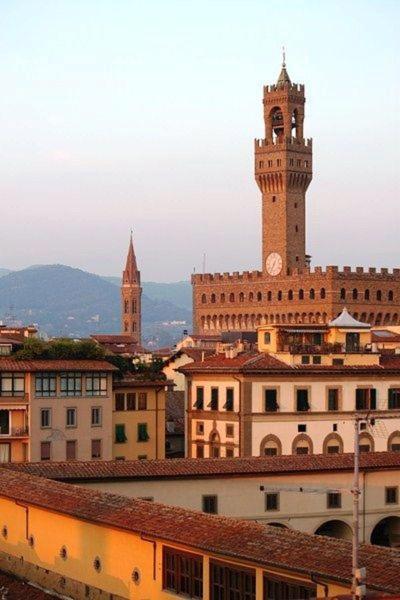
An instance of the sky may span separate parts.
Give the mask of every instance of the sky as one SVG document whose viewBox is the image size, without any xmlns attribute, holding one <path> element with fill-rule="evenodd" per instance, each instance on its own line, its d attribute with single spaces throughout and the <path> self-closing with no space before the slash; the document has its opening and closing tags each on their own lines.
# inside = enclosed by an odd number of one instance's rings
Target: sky
<svg viewBox="0 0 400 600">
<path fill-rule="evenodd" d="M 305 136 L 313 138 L 314 177 L 307 194 L 307 249 L 313 265 L 400 266 L 400 76 L 399 42 L 400 2 L 396 0 L 287 0 L 16 0 L 0 1 L 0 267 L 19 269 L 35 264 L 61 263 L 105 275 L 120 275 L 126 255 L 131 227 L 143 281 L 178 281 L 202 270 L 203 256 L 206 252 L 206 271 L 219 272 L 253 269 L 261 267 L 261 198 L 253 177 L 253 139 L 263 137 L 262 86 L 276 81 L 280 70 L 282 44 L 286 47 L 287 68 L 292 81 L 306 84 Z"/>
</svg>

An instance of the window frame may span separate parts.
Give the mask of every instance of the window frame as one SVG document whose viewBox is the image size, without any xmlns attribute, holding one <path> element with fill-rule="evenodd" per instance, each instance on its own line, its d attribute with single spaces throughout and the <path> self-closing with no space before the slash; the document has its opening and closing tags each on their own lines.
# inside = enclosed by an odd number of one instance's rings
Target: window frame
<svg viewBox="0 0 400 600">
<path fill-rule="evenodd" d="M 264 508 L 265 512 L 275 512 L 280 510 L 280 496 L 279 492 L 265 492 L 264 501 Z M 274 504 L 276 505 L 273 506 L 269 506 L 270 501 Z"/>
<path fill-rule="evenodd" d="M 398 505 L 399 503 L 399 487 L 397 486 L 385 486 L 385 505 Z M 394 492 L 395 498 L 392 502 L 389 498 L 389 493 L 392 493 L 390 492 Z"/>
<path fill-rule="evenodd" d="M 148 431 L 148 424 L 147 422 L 145 423 L 138 423 L 137 426 L 137 442 L 140 443 L 144 443 L 149 441 L 150 437 Z"/>
<path fill-rule="evenodd" d="M 275 386 L 267 386 L 263 387 L 263 396 L 264 404 L 263 408 L 265 413 L 271 413 L 278 412 L 279 408 L 279 404 L 280 388 Z M 275 407 L 271 408 L 267 408 L 267 394 L 271 392 L 275 392 L 275 397 L 273 401 Z"/>
<path fill-rule="evenodd" d="M 17 372 L 11 372 L 4 372 L 0 373 L 0 397 L 25 397 L 25 373 Z M 3 390 L 3 381 L 7 381 L 8 379 L 11 383 L 10 389 Z M 19 386 L 16 385 L 17 381 L 22 382 L 22 389 L 18 389 Z"/>
<path fill-rule="evenodd" d="M 209 563 L 210 599 L 217 598 L 231 598 L 235 597 L 247 600 L 256 600 L 256 570 L 248 567 L 244 567 L 234 564 L 221 561 L 214 559 L 210 559 Z M 246 589 L 249 582 L 251 589 Z"/>
<path fill-rule="evenodd" d="M 50 429 L 52 426 L 52 419 L 51 408 L 43 407 L 44 408 L 40 408 L 40 429 Z M 43 414 L 46 414 L 44 413 L 48 413 L 49 418 L 48 421 L 48 425 L 43 425 Z"/>
<path fill-rule="evenodd" d="M 204 410 L 204 386 L 196 386 L 196 398 L 193 407 L 197 410 Z"/>
<path fill-rule="evenodd" d="M 60 397 L 82 397 L 82 381 L 83 379 L 82 372 L 76 371 L 66 371 L 60 373 Z M 66 383 L 63 386 L 63 380 Z M 65 389 L 62 388 L 65 387 Z"/>
<path fill-rule="evenodd" d="M 108 376 L 106 372 L 100 371 L 91 371 L 85 373 L 85 395 L 92 397 L 102 397 L 107 396 L 108 388 Z"/>
<path fill-rule="evenodd" d="M 44 371 L 35 373 L 35 398 L 55 397 L 57 394 L 57 373 L 49 371 L 49 372 Z M 45 391 L 43 388 L 43 383 L 47 380 L 47 388 Z M 40 381 L 41 385 L 37 386 Z M 40 388 L 38 391 L 38 386 Z"/>
<path fill-rule="evenodd" d="M 333 491 L 328 491 L 326 497 L 326 505 L 327 509 L 332 510 L 330 509 L 335 510 L 343 508 L 342 507 L 342 496 L 341 492 Z M 338 500 L 337 502 L 332 500 L 334 499 L 334 498 Z"/>
<path fill-rule="evenodd" d="M 92 407 L 91 408 L 91 427 L 101 427 L 102 425 L 102 407 L 100 406 L 94 406 Z M 98 411 L 99 417 L 99 422 L 96 422 L 95 424 L 93 417 L 94 411 Z"/>
<path fill-rule="evenodd" d="M 202 556 L 175 549 L 163 544 L 162 553 L 162 589 L 177 595 L 192 598 L 198 600 L 203 599 L 203 571 L 204 569 Z M 182 577 L 182 568 L 186 560 L 187 572 L 184 579 Z"/>
<path fill-rule="evenodd" d="M 77 428 L 77 420 L 78 422 L 77 413 L 77 408 L 75 407 L 66 407 L 65 414 L 65 426 L 68 430 L 69 429 Z M 73 423 L 69 423 L 69 414 L 74 414 Z"/>
<path fill-rule="evenodd" d="M 202 495 L 202 512 L 208 514 L 218 514 L 218 496 L 215 494 L 204 494 L 206 495 Z M 210 506 L 208 510 L 207 503 L 210 503 Z"/>
</svg>

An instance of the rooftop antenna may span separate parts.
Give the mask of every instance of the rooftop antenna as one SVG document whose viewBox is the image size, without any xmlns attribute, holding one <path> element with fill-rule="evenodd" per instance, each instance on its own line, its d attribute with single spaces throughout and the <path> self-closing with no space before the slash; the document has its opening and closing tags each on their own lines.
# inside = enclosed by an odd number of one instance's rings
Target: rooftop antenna
<svg viewBox="0 0 400 600">
<path fill-rule="evenodd" d="M 203 275 L 205 274 L 206 266 L 206 254 L 204 251 L 203 256 Z"/>
<path fill-rule="evenodd" d="M 282 46 L 282 67 L 285 68 L 286 66 L 286 55 L 285 46 Z"/>
</svg>

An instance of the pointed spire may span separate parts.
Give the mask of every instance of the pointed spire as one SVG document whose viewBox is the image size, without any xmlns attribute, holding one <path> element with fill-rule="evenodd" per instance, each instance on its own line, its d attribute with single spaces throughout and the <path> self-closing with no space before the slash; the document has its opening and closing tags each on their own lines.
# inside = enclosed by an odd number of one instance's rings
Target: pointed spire
<svg viewBox="0 0 400 600">
<path fill-rule="evenodd" d="M 280 86 L 286 84 L 291 84 L 291 82 L 290 78 L 286 69 L 286 56 L 285 47 L 283 47 L 282 50 L 282 66 L 281 71 L 279 77 L 277 81 L 277 86 Z"/>
<path fill-rule="evenodd" d="M 130 240 L 129 244 L 128 251 L 125 268 L 123 272 L 123 283 L 139 283 L 139 273 L 137 267 L 136 258 L 133 245 L 133 232 L 131 229 L 130 236 Z"/>
</svg>

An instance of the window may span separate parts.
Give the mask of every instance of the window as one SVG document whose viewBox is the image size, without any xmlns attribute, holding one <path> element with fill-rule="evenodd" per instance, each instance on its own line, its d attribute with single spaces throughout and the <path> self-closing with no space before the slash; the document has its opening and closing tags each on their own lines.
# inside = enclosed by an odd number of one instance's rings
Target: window
<svg viewBox="0 0 400 600">
<path fill-rule="evenodd" d="M 147 410 L 147 393 L 145 392 L 140 392 L 138 395 L 138 410 Z"/>
<path fill-rule="evenodd" d="M 56 374 L 51 372 L 44 372 L 42 373 L 37 373 L 35 376 L 35 397 L 47 397 L 56 396 Z"/>
<path fill-rule="evenodd" d="M 51 442 L 41 442 L 40 447 L 40 453 L 41 459 L 42 461 L 51 459 Z"/>
<path fill-rule="evenodd" d="M 394 299 L 394 294 L 392 290 L 389 290 L 388 293 L 388 301 L 392 302 Z"/>
<path fill-rule="evenodd" d="M 346 352 L 358 352 L 360 349 L 360 334 L 355 332 L 349 332 L 351 333 L 346 333 L 346 342 L 345 344 L 346 348 Z"/>
<path fill-rule="evenodd" d="M 0 355 L 3 356 L 8 356 L 11 354 L 12 350 L 12 344 L 0 344 Z"/>
<path fill-rule="evenodd" d="M 339 389 L 337 388 L 329 388 L 328 391 L 328 411 L 338 411 L 339 409 Z"/>
<path fill-rule="evenodd" d="M 115 443 L 124 443 L 127 441 L 127 437 L 125 431 L 125 424 L 116 424 L 115 427 Z"/>
<path fill-rule="evenodd" d="M 341 499 L 341 493 L 339 492 L 328 492 L 327 495 L 327 508 L 330 509 L 336 509 L 341 508 L 342 504 Z"/>
<path fill-rule="evenodd" d="M 215 303 L 216 301 L 216 297 L 215 293 L 212 293 L 210 298 L 211 302 L 211 303 Z"/>
<path fill-rule="evenodd" d="M 125 394 L 123 393 L 116 393 L 115 396 L 115 410 L 118 411 L 124 411 L 125 409 Z"/>
<path fill-rule="evenodd" d="M 392 388 L 388 390 L 388 409 L 399 409 L 400 407 L 400 388 Z"/>
<path fill-rule="evenodd" d="M 41 428 L 50 428 L 51 426 L 51 409 L 41 409 L 40 414 Z"/>
<path fill-rule="evenodd" d="M 197 421 L 199 422 L 196 422 L 196 434 L 199 435 L 203 435 L 204 433 L 204 424 L 205 423 Z"/>
<path fill-rule="evenodd" d="M 230 424 L 226 424 L 226 437 L 230 437 L 230 438 L 234 437 L 234 425 Z"/>
<path fill-rule="evenodd" d="M 67 408 L 66 411 L 66 427 L 76 427 L 77 423 L 76 410 L 76 408 Z"/>
<path fill-rule="evenodd" d="M 222 600 L 226 599 L 239 600 L 256 600 L 256 593 L 255 570 L 241 568 L 225 563 L 220 563 L 212 560 L 210 563 L 210 600 Z"/>
<path fill-rule="evenodd" d="M 293 290 L 289 290 L 288 293 L 288 300 L 293 300 Z"/>
<path fill-rule="evenodd" d="M 358 298 L 358 291 L 355 287 L 352 292 L 352 298 L 353 300 L 357 300 Z"/>
<path fill-rule="evenodd" d="M 233 411 L 234 407 L 234 389 L 232 388 L 227 388 L 226 391 L 226 402 L 224 406 L 224 408 L 228 411 Z"/>
<path fill-rule="evenodd" d="M 91 458 L 94 459 L 100 459 L 102 454 L 102 440 L 100 439 L 92 439 L 91 444 Z"/>
<path fill-rule="evenodd" d="M 270 344 L 271 340 L 271 336 L 270 332 L 265 332 L 264 335 L 264 344 Z"/>
<path fill-rule="evenodd" d="M 272 301 L 272 293 L 273 292 L 269 291 L 267 293 L 267 301 Z"/>
<path fill-rule="evenodd" d="M 264 449 L 264 455 L 267 456 L 277 456 L 278 454 L 278 450 L 276 446 L 266 446 Z"/>
<path fill-rule="evenodd" d="M 300 289 L 298 293 L 299 300 L 303 300 L 304 298 L 304 290 L 302 289 Z"/>
<path fill-rule="evenodd" d="M 398 487 L 386 487 L 385 490 L 385 503 L 388 504 L 398 504 Z"/>
<path fill-rule="evenodd" d="M 369 289 L 366 289 L 364 293 L 364 298 L 365 300 L 369 300 L 370 298 L 370 293 Z"/>
<path fill-rule="evenodd" d="M 321 363 L 321 356 L 319 355 L 314 355 L 312 358 L 312 363 L 315 365 L 320 365 Z"/>
<path fill-rule="evenodd" d="M 25 392 L 25 385 L 24 387 L 25 379 L 23 373 L 0 373 L 0 396 L 12 396 L 23 397 Z"/>
<path fill-rule="evenodd" d="M 309 294 L 310 299 L 315 299 L 315 290 L 312 288 L 311 287 Z"/>
<path fill-rule="evenodd" d="M 309 448 L 309 446 L 301 445 L 297 445 L 296 448 L 296 454 L 301 455 L 310 453 Z"/>
<path fill-rule="evenodd" d="M 107 374 L 102 372 L 95 372 L 93 373 L 86 373 L 86 396 L 107 396 Z"/>
<path fill-rule="evenodd" d="M 339 445 L 329 444 L 327 447 L 327 454 L 336 454 L 340 453 L 340 449 Z"/>
<path fill-rule="evenodd" d="M 321 288 L 320 293 L 320 297 L 321 299 L 325 299 L 326 297 L 326 292 L 325 288 Z"/>
<path fill-rule="evenodd" d="M 332 363 L 332 365 L 339 366 L 343 365 L 344 363 L 344 359 L 340 358 L 333 358 Z"/>
<path fill-rule="evenodd" d="M 76 460 L 76 458 L 77 442 L 74 440 L 67 440 L 66 445 L 66 460 Z"/>
<path fill-rule="evenodd" d="M 91 410 L 91 426 L 93 427 L 102 425 L 102 411 L 101 407 L 92 407 Z"/>
<path fill-rule="evenodd" d="M 218 514 L 218 499 L 216 495 L 203 495 L 202 498 L 202 511 L 206 513 L 213 514 Z"/>
<path fill-rule="evenodd" d="M 233 458 L 234 456 L 234 448 L 229 446 L 229 448 L 227 445 L 226 450 L 226 458 Z"/>
<path fill-rule="evenodd" d="M 81 373 L 77 372 L 69 372 L 65 373 L 61 373 L 61 396 L 81 396 L 82 390 L 82 378 Z"/>
<path fill-rule="evenodd" d="M 277 389 L 271 389 L 265 389 L 265 412 L 275 412 L 278 410 L 277 393 Z"/>
<path fill-rule="evenodd" d="M 201 300 L 202 304 L 205 304 L 207 301 L 206 295 L 204 294 L 202 294 Z"/>
<path fill-rule="evenodd" d="M 279 494 L 277 493 L 272 493 L 269 492 L 265 493 L 265 511 L 275 511 L 279 510 Z"/>
<path fill-rule="evenodd" d="M 307 429 L 307 425 L 305 424 L 298 424 L 298 432 L 301 433 L 306 433 Z"/>
<path fill-rule="evenodd" d="M 140 442 L 145 442 L 149 440 L 149 436 L 147 428 L 147 423 L 139 423 L 137 427 L 137 441 Z"/>
<path fill-rule="evenodd" d="M 219 388 L 215 387 L 212 387 L 211 390 L 211 401 L 209 406 L 211 407 L 211 410 L 213 410 L 217 411 L 218 409 Z"/>
<path fill-rule="evenodd" d="M 279 600 L 293 598 L 293 599 L 312 600 L 317 597 L 317 590 L 316 586 L 307 586 L 304 582 L 284 581 L 266 574 L 263 576 L 263 600 Z"/>
<path fill-rule="evenodd" d="M 356 410 L 376 410 L 376 388 L 357 388 L 356 391 Z"/>
<path fill-rule="evenodd" d="M 196 399 L 194 407 L 199 410 L 203 410 L 204 408 L 204 388 L 202 387 L 197 387 L 196 390 Z"/>
<path fill-rule="evenodd" d="M 296 392 L 296 411 L 300 412 L 302 411 L 306 411 L 310 410 L 310 408 L 308 396 L 309 390 L 306 388 L 302 389 L 297 389 Z"/>
<path fill-rule="evenodd" d="M 261 302 L 262 298 L 262 292 L 257 292 L 257 301 L 260 302 Z"/>
<path fill-rule="evenodd" d="M 345 288 L 341 288 L 340 293 L 340 299 L 344 300 L 345 298 L 346 300 L 346 292 Z"/>
<path fill-rule="evenodd" d="M 310 356 L 306 355 L 302 355 L 301 358 L 301 364 L 306 365 L 310 364 Z"/>
<path fill-rule="evenodd" d="M 170 591 L 178 595 L 196 599 L 203 599 L 203 560 L 201 556 L 194 555 L 163 546 L 163 589 Z"/>
<path fill-rule="evenodd" d="M 282 292 L 280 289 L 277 294 L 277 300 L 280 301 L 282 300 Z"/>
<path fill-rule="evenodd" d="M 377 301 L 381 301 L 382 299 L 382 294 L 381 290 L 378 290 L 376 293 L 376 299 Z"/>
<path fill-rule="evenodd" d="M 196 458 L 204 458 L 204 446 L 200 444 L 197 444 L 196 447 Z"/>
</svg>

